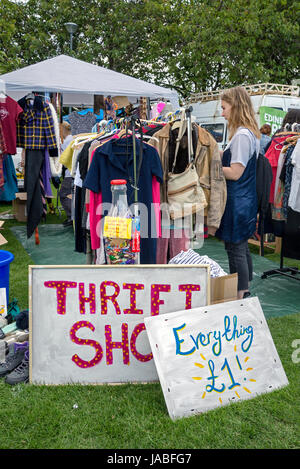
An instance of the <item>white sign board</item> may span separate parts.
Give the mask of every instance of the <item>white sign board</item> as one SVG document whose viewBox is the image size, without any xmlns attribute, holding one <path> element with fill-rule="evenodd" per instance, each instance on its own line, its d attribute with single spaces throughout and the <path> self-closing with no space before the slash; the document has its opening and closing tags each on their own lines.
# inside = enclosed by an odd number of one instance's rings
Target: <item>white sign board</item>
<svg viewBox="0 0 300 469">
<path fill-rule="evenodd" d="M 7 316 L 7 303 L 6 288 L 0 288 L 0 319 L 1 317 L 3 318 Z"/>
<path fill-rule="evenodd" d="M 203 306 L 209 303 L 209 267 L 204 265 L 190 266 L 165 265 L 145 266 L 121 266 L 30 266 L 29 273 L 30 305 L 30 382 L 37 384 L 45 384 L 139 382 L 158 380 L 150 346 L 145 329 L 144 318 L 169 312 Z"/>
<path fill-rule="evenodd" d="M 169 414 L 173 420 L 204 412 L 235 402 L 251 398 L 287 385 L 288 381 L 272 339 L 258 299 L 257 297 L 193 309 L 189 311 L 166 314 L 161 317 L 145 318 L 145 324 L 159 377 Z"/>
</svg>

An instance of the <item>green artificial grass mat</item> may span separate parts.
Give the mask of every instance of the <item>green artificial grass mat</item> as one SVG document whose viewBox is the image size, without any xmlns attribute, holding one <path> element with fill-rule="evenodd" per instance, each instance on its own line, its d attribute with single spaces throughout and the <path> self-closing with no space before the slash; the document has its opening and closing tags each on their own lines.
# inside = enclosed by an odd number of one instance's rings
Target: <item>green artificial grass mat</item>
<svg viewBox="0 0 300 469">
<path fill-rule="evenodd" d="M 280 307 L 282 314 L 267 315 L 264 309 L 272 337 L 289 382 L 287 387 L 248 400 L 225 406 L 203 414 L 174 421 L 169 418 L 162 391 L 159 383 L 139 384 L 126 384 L 117 386 L 101 385 L 97 386 L 85 385 L 41 386 L 23 383 L 11 387 L 0 378 L 0 449 L 149 449 L 186 449 L 300 449 L 299 427 L 300 419 L 299 364 L 295 357 L 295 341 L 299 339 L 300 323 L 300 306 L 293 301 L 291 306 L 287 297 Z M 1 248 L 11 251 L 15 257 L 10 268 L 10 298 L 17 298 L 21 309 L 28 308 L 28 265 L 36 263 L 24 248 L 13 231 L 13 227 L 25 225 L 12 220 L 6 220 L 1 232 L 9 242 Z M 279 283 L 288 281 L 290 292 L 299 289 L 299 282 L 282 278 L 258 279 L 261 270 L 257 268 L 254 255 L 255 273 L 252 293 L 256 294 L 263 304 L 264 298 L 260 291 L 267 282 L 274 287 L 272 304 L 268 299 L 271 310 L 280 301 Z M 216 256 L 210 256 L 218 262 L 218 252 L 223 251 L 223 246 L 209 239 L 206 243 L 207 250 L 210 244 Z M 278 265 L 278 255 L 268 253 L 260 262 Z M 47 224 L 61 223 L 61 219 L 55 215 L 47 217 Z M 259 264 L 264 270 L 266 264 Z"/>
</svg>

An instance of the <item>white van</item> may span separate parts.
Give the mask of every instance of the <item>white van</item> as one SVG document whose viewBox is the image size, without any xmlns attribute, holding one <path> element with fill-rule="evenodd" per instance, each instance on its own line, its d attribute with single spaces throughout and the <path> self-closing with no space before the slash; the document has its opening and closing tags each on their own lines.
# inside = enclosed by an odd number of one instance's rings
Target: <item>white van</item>
<svg viewBox="0 0 300 469">
<path fill-rule="evenodd" d="M 267 84 L 260 84 L 256 85 L 247 85 L 245 88 L 251 97 L 259 127 L 265 123 L 271 124 L 272 134 L 280 127 L 284 116 L 290 109 L 296 108 L 300 109 L 300 90 L 299 86 Z M 192 106 L 192 120 L 196 122 L 211 133 L 218 143 L 220 149 L 224 149 L 228 141 L 227 121 L 221 115 L 222 111 L 221 107 L 220 96 L 225 90 L 218 90 L 218 91 L 198 93 L 192 94 L 187 104 Z"/>
</svg>

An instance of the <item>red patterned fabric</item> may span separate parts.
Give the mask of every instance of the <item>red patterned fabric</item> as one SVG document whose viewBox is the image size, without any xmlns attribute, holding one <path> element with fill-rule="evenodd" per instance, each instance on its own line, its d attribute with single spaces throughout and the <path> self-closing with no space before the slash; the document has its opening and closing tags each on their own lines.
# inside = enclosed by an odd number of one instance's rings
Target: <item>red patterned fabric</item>
<svg viewBox="0 0 300 469">
<path fill-rule="evenodd" d="M 3 157 L 7 150 L 2 126 L 1 121 L 0 122 L 0 187 L 1 189 L 4 185 L 4 181 L 3 162 Z"/>
</svg>

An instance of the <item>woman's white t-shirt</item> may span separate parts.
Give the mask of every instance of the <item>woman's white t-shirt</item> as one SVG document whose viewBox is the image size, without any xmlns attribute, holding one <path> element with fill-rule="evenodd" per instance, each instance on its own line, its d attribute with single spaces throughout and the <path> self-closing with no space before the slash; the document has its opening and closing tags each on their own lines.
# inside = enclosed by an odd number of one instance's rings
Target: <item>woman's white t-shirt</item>
<svg viewBox="0 0 300 469">
<path fill-rule="evenodd" d="M 258 157 L 260 146 L 260 139 L 256 138 L 254 134 L 249 130 L 240 126 L 237 131 L 226 147 L 226 149 L 230 148 L 231 154 L 231 163 L 239 163 L 246 167 L 250 159 L 256 150 L 256 156 Z"/>
</svg>

